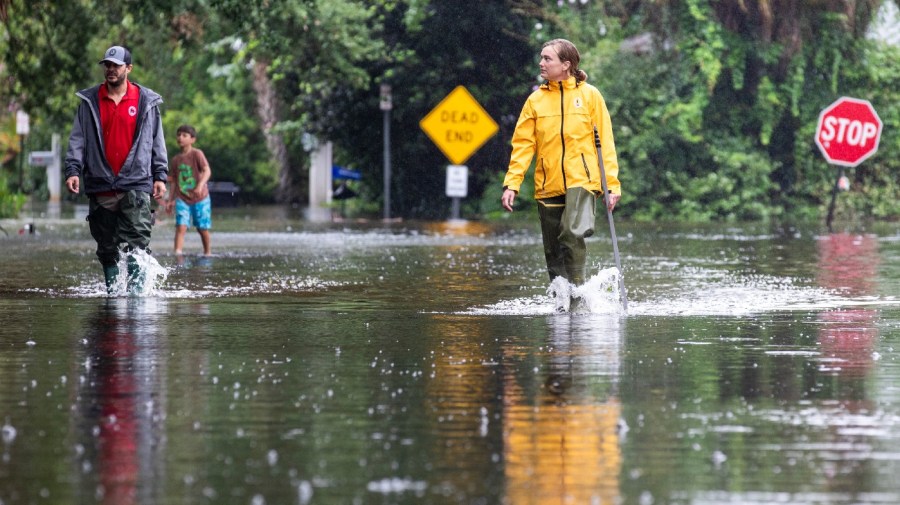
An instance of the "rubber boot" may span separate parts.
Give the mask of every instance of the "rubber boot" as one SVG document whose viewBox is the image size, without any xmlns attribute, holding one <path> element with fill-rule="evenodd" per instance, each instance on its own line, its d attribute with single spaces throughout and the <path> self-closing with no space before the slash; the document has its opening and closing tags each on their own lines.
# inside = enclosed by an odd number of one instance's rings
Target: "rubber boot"
<svg viewBox="0 0 900 505">
<path fill-rule="evenodd" d="M 115 286 L 119 272 L 118 265 L 112 265 L 110 266 L 103 266 L 103 270 L 105 282 L 106 287 L 108 295 L 115 295 Z"/>
<path fill-rule="evenodd" d="M 127 259 L 127 270 L 128 274 L 127 285 L 128 293 L 133 295 L 136 294 L 140 294 L 143 290 L 145 277 L 143 272 L 138 264 L 137 260 L 130 255 Z"/>
</svg>

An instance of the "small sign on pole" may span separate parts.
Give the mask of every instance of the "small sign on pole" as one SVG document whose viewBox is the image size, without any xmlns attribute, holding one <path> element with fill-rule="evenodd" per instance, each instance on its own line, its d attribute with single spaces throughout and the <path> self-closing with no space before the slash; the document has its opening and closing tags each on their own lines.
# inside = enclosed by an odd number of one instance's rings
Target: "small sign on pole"
<svg viewBox="0 0 900 505">
<path fill-rule="evenodd" d="M 30 116 L 25 112 L 21 110 L 16 112 L 16 135 L 28 135 L 30 132 Z"/>
<path fill-rule="evenodd" d="M 448 165 L 447 169 L 446 184 L 446 195 L 452 198 L 451 219 L 456 220 L 460 219 L 461 198 L 467 197 L 468 179 L 468 167 L 464 165 Z"/>
<path fill-rule="evenodd" d="M 465 198 L 467 195 L 468 177 L 468 167 L 464 165 L 448 165 L 446 177 L 446 196 L 457 198 Z"/>
<path fill-rule="evenodd" d="M 38 167 L 39 166 L 48 166 L 54 162 L 56 158 L 56 154 L 51 151 L 33 151 L 29 153 L 28 160 L 29 165 Z"/>
</svg>

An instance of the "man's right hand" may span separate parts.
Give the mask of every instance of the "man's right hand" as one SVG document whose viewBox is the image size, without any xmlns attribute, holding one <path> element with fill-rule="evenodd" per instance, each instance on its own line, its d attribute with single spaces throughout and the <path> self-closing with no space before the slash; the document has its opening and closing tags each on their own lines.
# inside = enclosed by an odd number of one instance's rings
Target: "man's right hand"
<svg viewBox="0 0 900 505">
<path fill-rule="evenodd" d="M 66 186 L 69 192 L 74 194 L 78 194 L 80 190 L 80 184 L 78 176 L 72 176 L 66 179 Z"/>
</svg>

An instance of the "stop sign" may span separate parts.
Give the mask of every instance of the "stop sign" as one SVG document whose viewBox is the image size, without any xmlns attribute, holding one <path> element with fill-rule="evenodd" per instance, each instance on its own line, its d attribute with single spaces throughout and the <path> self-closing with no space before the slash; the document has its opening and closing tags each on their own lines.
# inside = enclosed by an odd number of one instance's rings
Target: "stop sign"
<svg viewBox="0 0 900 505">
<path fill-rule="evenodd" d="M 877 151 L 882 127 L 882 123 L 871 103 L 865 100 L 848 97 L 842 97 L 823 110 L 820 114 L 816 131 L 815 141 L 828 163 L 851 167 L 855 167 Z"/>
</svg>

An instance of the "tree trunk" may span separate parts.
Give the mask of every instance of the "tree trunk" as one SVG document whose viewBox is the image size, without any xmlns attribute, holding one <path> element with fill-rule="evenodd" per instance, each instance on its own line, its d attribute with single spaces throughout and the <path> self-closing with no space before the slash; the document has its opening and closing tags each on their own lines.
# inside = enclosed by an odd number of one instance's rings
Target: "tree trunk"
<svg viewBox="0 0 900 505">
<path fill-rule="evenodd" d="M 273 85 L 267 74 L 269 63 L 264 61 L 254 60 L 253 67 L 253 88 L 257 96 L 257 111 L 266 141 L 267 147 L 272 161 L 278 168 L 278 185 L 275 196 L 276 201 L 284 203 L 292 200 L 294 196 L 292 176 L 285 143 L 281 135 L 271 130 L 278 123 L 278 99 Z"/>
</svg>

